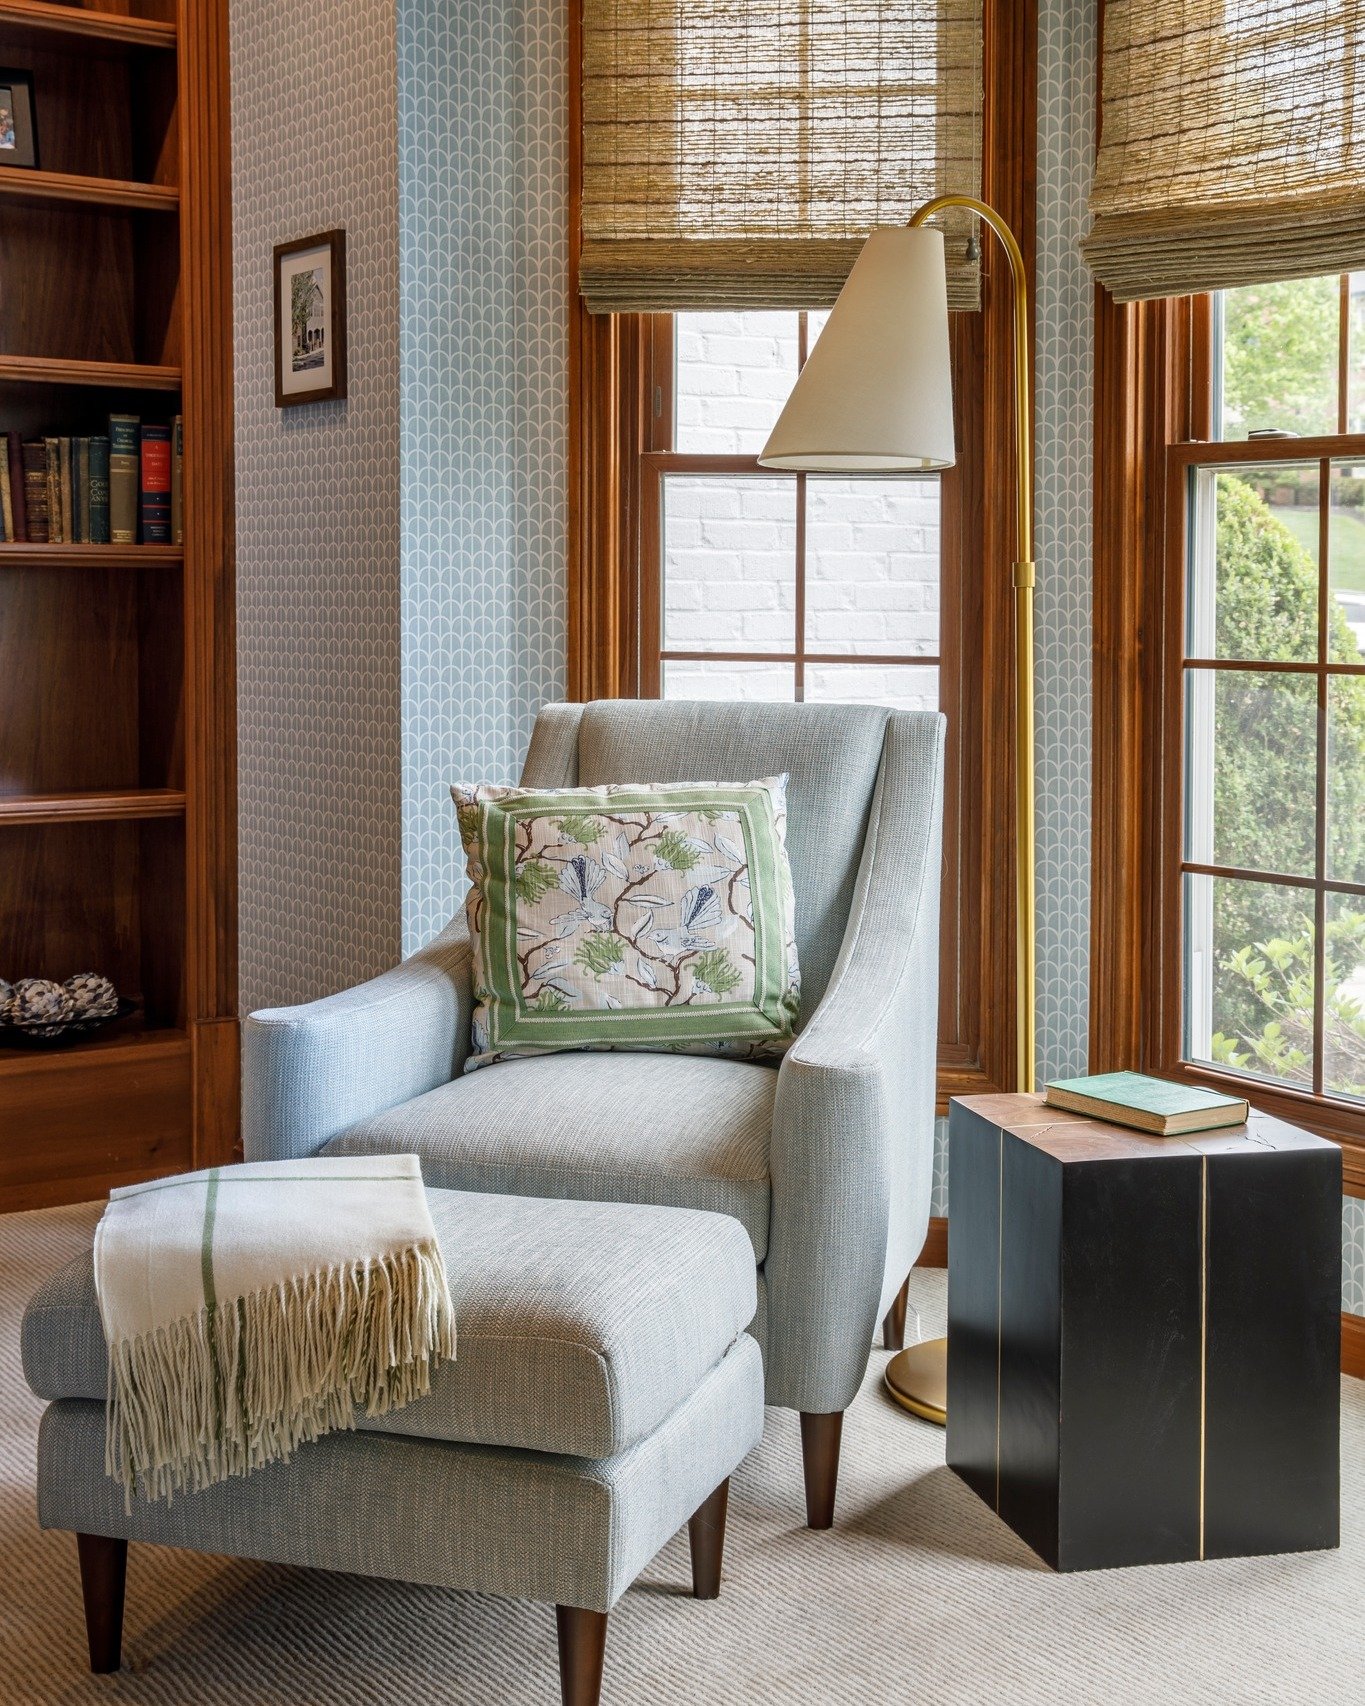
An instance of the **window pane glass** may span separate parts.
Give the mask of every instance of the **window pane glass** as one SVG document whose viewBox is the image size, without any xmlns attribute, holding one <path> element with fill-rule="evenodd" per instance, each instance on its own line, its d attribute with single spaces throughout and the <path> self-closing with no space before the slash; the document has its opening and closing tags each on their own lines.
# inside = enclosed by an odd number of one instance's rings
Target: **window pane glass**
<svg viewBox="0 0 1365 1706">
<path fill-rule="evenodd" d="M 1187 670 L 1186 675 L 1186 858 L 1192 861 L 1311 877 L 1315 867 L 1317 687 L 1315 676 L 1235 670 Z"/>
<path fill-rule="evenodd" d="M 1365 432 L 1365 273 L 1357 272 L 1349 275 L 1349 331 L 1347 428 L 1352 433 Z"/>
<path fill-rule="evenodd" d="M 904 665 L 824 665 L 806 664 L 804 697 L 807 702 L 851 702 L 883 705 L 900 710 L 938 710 L 939 672 L 936 666 Z"/>
<path fill-rule="evenodd" d="M 1323 1088 L 1330 1093 L 1365 1099 L 1365 897 L 1327 894 L 1326 903 Z"/>
<path fill-rule="evenodd" d="M 810 476 L 806 483 L 806 647 L 813 652 L 937 656 L 939 642 L 940 482 L 930 479 L 841 479 Z"/>
<path fill-rule="evenodd" d="M 663 604 L 664 650 L 791 651 L 795 648 L 796 481 L 789 475 L 676 476 L 667 476 L 663 483 Z"/>
<path fill-rule="evenodd" d="M 1317 462 L 1226 471 L 1196 470 L 1193 475 L 1187 644 L 1189 657 L 1237 658 L 1252 661 L 1316 661 L 1318 644 L 1318 500 L 1320 477 Z"/>
<path fill-rule="evenodd" d="M 1327 774 L 1328 811 L 1327 874 L 1333 880 L 1365 884 L 1365 677 L 1337 676 L 1328 681 Z"/>
<path fill-rule="evenodd" d="M 795 381 L 798 363 L 798 315 L 793 312 L 681 313 L 675 316 L 675 448 L 681 452 L 756 455 L 762 448 Z"/>
<path fill-rule="evenodd" d="M 1312 1062 L 1314 925 L 1312 891 L 1187 873 L 1184 879 L 1185 991 L 1184 1034 L 1187 1059 L 1224 1065 L 1260 1078 L 1312 1088 Z"/>
<path fill-rule="evenodd" d="M 1332 661 L 1356 663 L 1365 659 L 1365 465 L 1338 463 L 1333 465 L 1329 495 L 1328 578 L 1334 607 L 1329 622 L 1328 654 Z"/>
<path fill-rule="evenodd" d="M 1257 429 L 1278 429 L 1303 435 L 1332 433 L 1338 430 L 1338 358 L 1340 327 L 1340 275 L 1243 287 L 1222 293 L 1222 438 L 1238 439 Z"/>
<path fill-rule="evenodd" d="M 727 661 L 718 659 L 713 661 L 664 661 L 662 698 L 675 700 L 790 701 L 794 699 L 794 665 Z"/>
</svg>

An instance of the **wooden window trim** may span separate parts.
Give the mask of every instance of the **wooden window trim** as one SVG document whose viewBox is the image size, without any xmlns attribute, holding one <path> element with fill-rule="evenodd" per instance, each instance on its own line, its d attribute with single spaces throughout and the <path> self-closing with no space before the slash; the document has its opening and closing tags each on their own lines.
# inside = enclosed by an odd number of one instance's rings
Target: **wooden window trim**
<svg viewBox="0 0 1365 1706">
<path fill-rule="evenodd" d="M 1014 1079 L 1014 786 L 1013 695 L 990 686 L 1013 679 L 1013 507 L 998 496 L 1013 491 L 1012 299 L 1004 253 L 987 236 L 983 241 L 982 311 L 952 316 L 950 343 L 955 374 L 959 463 L 943 477 L 942 550 L 960 569 L 945 577 L 941 613 L 940 699 L 957 725 L 947 765 L 942 917 L 952 939 L 940 980 L 939 1111 L 950 1096 L 1011 1087 Z M 577 288 L 582 206 L 582 0 L 569 0 L 569 410 L 567 584 L 567 693 L 574 700 L 645 695 L 651 685 L 638 643 L 643 621 L 658 623 L 639 569 L 644 490 L 640 455 L 656 448 L 652 428 L 663 364 L 658 360 L 659 316 L 590 316 Z M 982 196 L 1001 213 L 1018 237 L 1031 286 L 1034 272 L 1036 187 L 1037 0 L 985 0 Z M 968 681 L 955 666 L 962 656 L 978 665 Z"/>
<path fill-rule="evenodd" d="M 1183 478 L 1192 463 L 1256 461 L 1259 447 L 1240 442 L 1211 443 L 1212 313 L 1208 296 L 1119 305 L 1096 287 L 1094 678 L 1090 1052 L 1092 1072 L 1133 1068 L 1250 1096 L 1259 1108 L 1341 1143 L 1345 1193 L 1365 1197 L 1365 1109 L 1180 1061 L 1181 942 L 1176 874 L 1181 862 L 1180 747 L 1185 547 Z M 1356 440 L 1335 437 L 1291 441 L 1295 461 L 1338 455 Z M 1259 450 L 1279 460 L 1291 446 L 1271 440 Z"/>
</svg>

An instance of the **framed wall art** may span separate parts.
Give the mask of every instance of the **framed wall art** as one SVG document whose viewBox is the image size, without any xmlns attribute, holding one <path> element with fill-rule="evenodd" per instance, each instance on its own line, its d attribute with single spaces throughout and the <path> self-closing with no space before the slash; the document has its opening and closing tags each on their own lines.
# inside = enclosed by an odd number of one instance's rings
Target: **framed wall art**
<svg viewBox="0 0 1365 1706">
<path fill-rule="evenodd" d="M 0 167 L 38 168 L 37 138 L 34 111 L 32 78 L 28 71 L 0 68 Z"/>
<path fill-rule="evenodd" d="M 347 397 L 346 336 L 345 231 L 335 230 L 274 247 L 273 258 L 274 290 L 274 384 L 277 408 Z"/>
</svg>

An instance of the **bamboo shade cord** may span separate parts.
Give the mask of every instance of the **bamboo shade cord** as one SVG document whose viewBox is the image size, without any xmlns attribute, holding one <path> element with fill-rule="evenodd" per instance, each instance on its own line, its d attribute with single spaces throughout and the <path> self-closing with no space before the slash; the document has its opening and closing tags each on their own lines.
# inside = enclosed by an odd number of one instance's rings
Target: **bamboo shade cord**
<svg viewBox="0 0 1365 1706">
<path fill-rule="evenodd" d="M 1120 301 L 1160 297 L 1365 267 L 1365 0 L 1109 0 L 1105 11 L 1102 129 L 1090 206 L 1095 223 L 1082 249 L 1095 275 Z"/>
<path fill-rule="evenodd" d="M 690 309 L 817 308 L 832 305 L 870 229 L 880 224 L 903 224 L 922 201 L 943 192 L 981 193 L 981 0 L 584 0 L 582 292 L 592 312 L 660 312 Z M 966 255 L 974 218 L 956 209 L 941 221 L 948 235 L 950 307 L 979 305 L 979 266 Z"/>
</svg>

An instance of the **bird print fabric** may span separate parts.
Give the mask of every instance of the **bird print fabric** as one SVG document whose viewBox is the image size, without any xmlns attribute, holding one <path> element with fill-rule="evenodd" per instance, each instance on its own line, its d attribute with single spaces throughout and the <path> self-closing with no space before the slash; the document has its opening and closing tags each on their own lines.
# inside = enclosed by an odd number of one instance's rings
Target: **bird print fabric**
<svg viewBox="0 0 1365 1706">
<path fill-rule="evenodd" d="M 694 784 L 543 791 L 458 785 L 453 788 L 470 880 L 466 908 L 475 961 L 475 1008 L 468 1070 L 506 1056 L 562 1048 L 678 1049 L 755 1058 L 782 1052 L 791 1040 L 799 1001 L 793 894 L 785 847 L 786 777 L 740 785 Z"/>
</svg>

